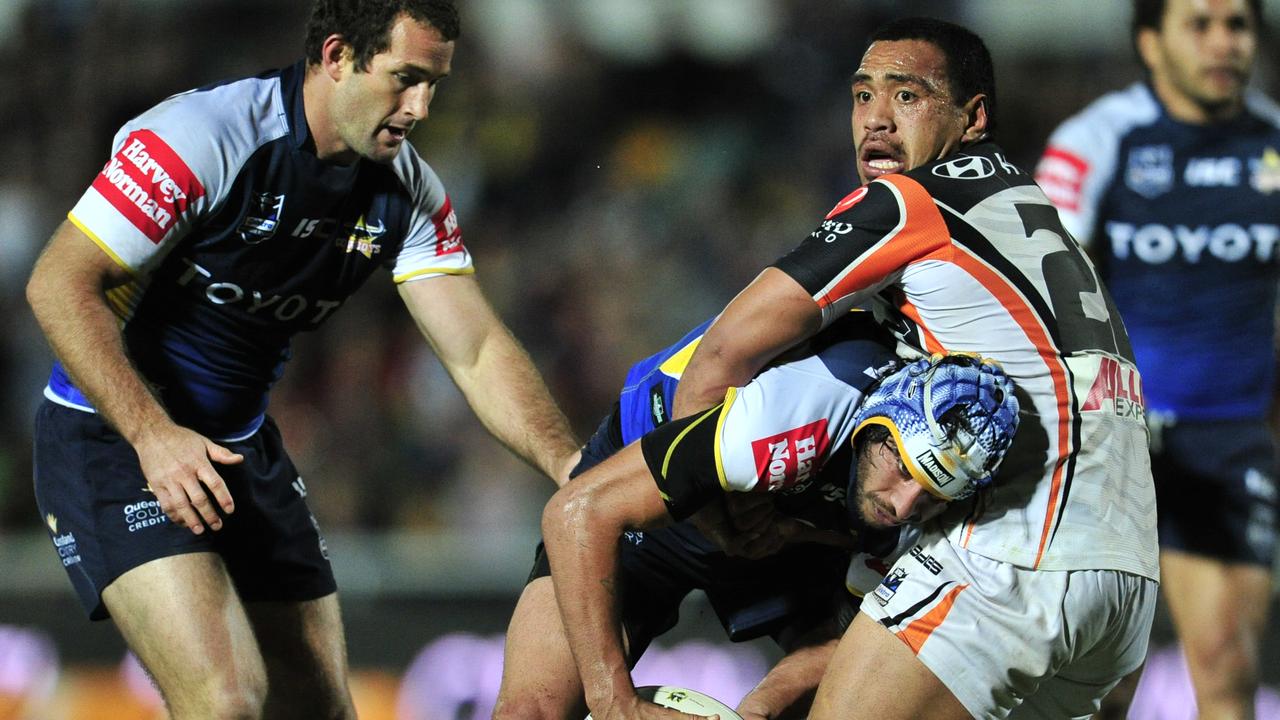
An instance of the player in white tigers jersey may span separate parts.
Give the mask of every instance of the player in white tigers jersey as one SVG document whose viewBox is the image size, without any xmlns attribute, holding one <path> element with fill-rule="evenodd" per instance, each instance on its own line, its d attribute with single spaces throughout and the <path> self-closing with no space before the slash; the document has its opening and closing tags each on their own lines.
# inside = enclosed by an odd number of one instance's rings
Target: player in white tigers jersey
<svg viewBox="0 0 1280 720">
<path fill-rule="evenodd" d="M 817 695 L 814 717 L 1004 717 L 1016 711 L 1058 717 L 1088 716 L 1112 686 L 1141 663 L 1152 618 L 1158 574 L 1153 487 L 1148 460 L 1141 382 L 1123 325 L 1089 260 L 1060 225 L 1057 213 L 1031 178 L 990 141 L 995 108 L 991 59 L 980 39 L 961 27 L 926 19 L 907 19 L 878 30 L 853 81 L 853 131 L 863 185 L 840 202 L 805 241 L 735 298 L 709 330 L 683 377 L 674 413 L 679 416 L 706 406 L 773 356 L 818 331 L 853 305 L 875 300 L 902 338 L 922 352 L 971 351 L 998 360 L 1022 392 L 1023 423 L 994 490 L 949 511 L 892 570 L 881 590 L 846 635 Z M 946 473 L 924 459 L 903 458 L 920 473 Z"/>
</svg>

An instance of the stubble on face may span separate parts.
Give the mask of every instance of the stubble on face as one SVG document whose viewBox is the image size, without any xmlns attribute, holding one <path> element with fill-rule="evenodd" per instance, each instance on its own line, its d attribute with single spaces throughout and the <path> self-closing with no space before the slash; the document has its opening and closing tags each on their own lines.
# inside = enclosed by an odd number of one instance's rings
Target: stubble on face
<svg viewBox="0 0 1280 720">
<path fill-rule="evenodd" d="M 1256 28 L 1246 0 L 1169 0 L 1159 31 L 1151 34 L 1154 50 L 1147 58 L 1157 92 L 1173 114 L 1184 121 L 1205 122 L 1232 116 L 1242 105 L 1242 97 L 1252 69 L 1257 47 Z"/>
<path fill-rule="evenodd" d="M 414 125 L 425 117 L 437 81 L 449 74 L 454 45 L 453 41 L 445 41 L 435 28 L 402 15 L 393 25 L 389 35 L 390 44 L 387 50 L 373 56 L 364 71 L 357 71 L 351 64 L 347 75 L 333 94 L 332 113 L 338 133 L 351 155 L 382 163 L 393 161 Z"/>
<path fill-rule="evenodd" d="M 951 90 L 945 55 L 936 45 L 921 40 L 876 41 L 866 52 L 852 82 L 853 103 L 852 130 L 859 177 L 865 183 L 884 175 L 908 171 L 949 154 L 959 145 L 965 129 L 964 112 L 956 103 Z"/>
</svg>

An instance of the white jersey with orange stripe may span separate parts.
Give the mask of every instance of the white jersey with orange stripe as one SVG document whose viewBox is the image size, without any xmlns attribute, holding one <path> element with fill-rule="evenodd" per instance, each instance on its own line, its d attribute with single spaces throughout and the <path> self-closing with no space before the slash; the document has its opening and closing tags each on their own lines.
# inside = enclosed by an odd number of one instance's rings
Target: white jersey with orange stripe
<svg viewBox="0 0 1280 720">
<path fill-rule="evenodd" d="M 1088 257 L 1062 227 L 1056 211 L 1028 173 L 1008 162 L 999 147 L 989 141 L 901 175 L 884 176 L 842 199 L 810 237 L 776 264 L 810 292 L 828 324 L 853 306 L 871 301 L 886 309 L 886 320 L 906 343 L 924 352 L 976 352 L 999 361 L 1018 385 L 1024 420 L 993 488 L 970 503 L 959 503 L 944 516 L 950 540 L 969 551 L 1022 567 L 1049 570 L 1113 569 L 1158 579 L 1155 502 L 1140 380 L 1124 325 Z"/>
</svg>

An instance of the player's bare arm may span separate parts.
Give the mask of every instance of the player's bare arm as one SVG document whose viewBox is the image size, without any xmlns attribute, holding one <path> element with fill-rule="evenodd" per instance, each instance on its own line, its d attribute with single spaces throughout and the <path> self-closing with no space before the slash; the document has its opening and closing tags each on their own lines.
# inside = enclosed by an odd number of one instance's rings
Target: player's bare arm
<svg viewBox="0 0 1280 720">
<path fill-rule="evenodd" d="M 134 447 L 151 490 L 171 520 L 199 535 L 207 526 L 217 531 L 223 525 L 212 501 L 226 513 L 234 512 L 234 504 L 225 484 L 211 463 L 238 464 L 242 457 L 191 430 L 175 424 L 128 360 L 120 330 L 120 322 L 107 303 L 106 292 L 127 282 L 132 277 L 75 225 L 66 221 L 57 229 L 36 263 L 26 291 L 29 304 L 57 356 L 98 411 Z"/>
<path fill-rule="evenodd" d="M 556 588 L 565 589 L 556 593 L 563 623 L 593 717 L 610 720 L 639 717 L 678 718 L 688 716 L 640 700 L 635 693 L 621 636 L 618 603 L 618 539 L 626 530 L 649 529 L 672 523 L 637 441 L 562 488 L 548 502 L 542 518 L 542 530 Z"/>
<path fill-rule="evenodd" d="M 786 274 L 774 268 L 767 268 L 731 302 L 708 330 L 683 373 L 673 402 L 673 417 L 680 418 L 720 402 L 729 387 L 744 385 L 778 354 L 818 331 L 821 323 L 821 312 L 806 291 Z M 777 547 L 759 542 L 769 535 L 768 524 L 775 516 L 767 517 L 764 526 L 748 517 L 748 509 L 741 503 L 712 503 L 691 518 L 699 530 L 722 549 L 733 555 L 757 557 L 776 552 Z"/>
<path fill-rule="evenodd" d="M 673 417 L 679 418 L 721 402 L 728 387 L 744 385 L 781 352 L 816 333 L 821 328 L 821 313 L 811 296 L 796 282 L 780 270 L 768 268 L 734 299 L 710 327 L 683 373 L 675 399 Z"/>
<path fill-rule="evenodd" d="M 492 435 L 523 459 L 563 487 L 578 459 L 580 446 L 530 358 L 490 306 L 473 275 L 451 275 L 401 283 L 399 293 L 423 333 L 483 424 Z"/>
<path fill-rule="evenodd" d="M 805 635 L 787 648 L 787 653 L 741 701 L 736 710 L 746 720 L 777 720 L 781 718 L 806 718 L 818 685 L 839 642 L 841 631 L 834 618 Z"/>
</svg>

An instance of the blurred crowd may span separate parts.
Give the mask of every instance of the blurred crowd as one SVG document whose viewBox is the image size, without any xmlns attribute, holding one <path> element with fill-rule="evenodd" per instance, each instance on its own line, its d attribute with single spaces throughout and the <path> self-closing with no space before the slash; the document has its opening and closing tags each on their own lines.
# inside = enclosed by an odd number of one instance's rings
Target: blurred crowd
<svg viewBox="0 0 1280 720">
<path fill-rule="evenodd" d="M 903 11 L 898 3 L 817 0 L 459 0 L 464 22 L 452 72 L 412 140 L 448 187 L 483 288 L 533 358 L 583 439 L 607 410 L 630 362 L 659 348 L 717 310 L 762 268 L 798 241 L 855 185 L 850 141 L 848 81 L 872 28 Z M 122 123 L 170 93 L 292 62 L 299 56 L 307 4 L 302 0 L 9 0 L 0 17 L 0 157 L 0 314 L 0 533 L 39 526 L 31 489 L 30 425 L 51 358 L 22 297 L 34 255 L 107 158 L 112 135 Z M 311 492 L 308 498 L 324 529 L 339 530 L 534 527 L 552 485 L 502 451 L 481 429 L 401 307 L 389 277 L 376 277 L 318 332 L 300 336 L 271 408 Z M 1103 43 L 1082 36 L 1080 53 L 1013 39 L 993 44 L 999 86 L 1000 142 L 1024 168 L 1033 165 L 1052 126 L 1099 94 L 1137 79 L 1121 11 Z M 971 23 L 982 33 L 994 6 L 1026 7 L 992 0 L 983 12 L 961 2 L 916 2 L 910 10 Z M 1274 76 L 1258 79 L 1274 91 Z"/>
</svg>

